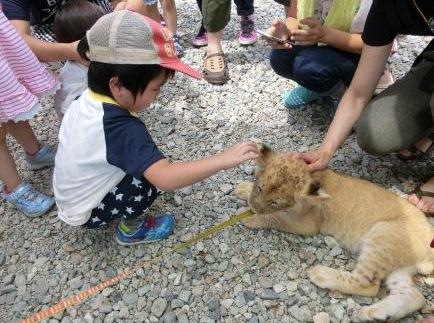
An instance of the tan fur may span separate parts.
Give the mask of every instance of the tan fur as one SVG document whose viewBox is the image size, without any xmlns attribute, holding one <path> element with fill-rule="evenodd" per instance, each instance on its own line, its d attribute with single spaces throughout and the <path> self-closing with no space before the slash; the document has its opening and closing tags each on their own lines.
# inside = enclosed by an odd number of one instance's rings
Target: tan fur
<svg viewBox="0 0 434 323">
<path fill-rule="evenodd" d="M 377 295 L 381 282 L 387 278 L 390 295 L 376 304 L 364 308 L 354 318 L 362 321 L 375 320 L 398 319 L 424 306 L 424 296 L 418 291 L 412 280 L 413 275 L 417 273 L 427 274 L 434 271 L 434 250 L 429 245 L 434 235 L 434 229 L 421 211 L 402 198 L 376 185 L 366 181 L 341 175 L 329 170 L 322 171 L 311 174 L 303 161 L 285 159 L 264 148 L 255 183 L 242 182 L 236 189 L 237 196 L 248 200 L 252 209 L 256 214 L 244 222 L 248 228 L 270 228 L 295 234 L 312 235 L 319 233 L 333 236 L 348 249 L 359 254 L 357 266 L 352 272 L 337 270 L 323 266 L 316 266 L 310 269 L 309 273 L 311 281 L 320 287 L 340 291 L 344 293 L 371 296 Z"/>
</svg>

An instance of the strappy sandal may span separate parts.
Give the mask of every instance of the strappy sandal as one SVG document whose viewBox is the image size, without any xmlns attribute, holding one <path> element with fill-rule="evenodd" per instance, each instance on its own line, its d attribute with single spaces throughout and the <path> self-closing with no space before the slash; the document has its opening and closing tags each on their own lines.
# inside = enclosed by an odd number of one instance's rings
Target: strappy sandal
<svg viewBox="0 0 434 323">
<path fill-rule="evenodd" d="M 205 56 L 204 63 L 204 71 L 203 76 L 210 84 L 221 85 L 225 83 L 229 80 L 229 72 L 225 61 L 225 57 L 223 52 L 219 52 Z"/>
<path fill-rule="evenodd" d="M 434 192 L 426 191 L 422 190 L 419 185 L 411 192 L 409 196 L 410 196 L 413 194 L 415 194 L 419 201 L 424 197 L 429 197 L 434 198 Z M 431 217 L 434 216 L 434 211 L 430 212 L 424 212 L 427 217 Z"/>
<path fill-rule="evenodd" d="M 405 150 L 409 153 L 407 154 L 403 153 L 403 150 L 400 151 L 397 156 L 400 159 L 404 161 L 415 160 L 423 159 L 424 158 L 429 154 L 430 150 L 434 148 L 434 130 L 433 130 L 425 137 L 430 140 L 431 140 L 431 144 L 428 147 L 428 148 L 423 151 L 419 149 L 415 145 Z"/>
</svg>

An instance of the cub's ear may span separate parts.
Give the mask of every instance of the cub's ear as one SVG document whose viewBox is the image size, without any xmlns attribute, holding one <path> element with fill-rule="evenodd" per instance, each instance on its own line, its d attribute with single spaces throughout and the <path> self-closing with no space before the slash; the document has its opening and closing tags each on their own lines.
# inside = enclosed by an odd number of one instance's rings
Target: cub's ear
<svg viewBox="0 0 434 323">
<path fill-rule="evenodd" d="M 261 155 L 260 156 L 257 160 L 259 165 L 262 167 L 264 167 L 267 162 L 268 159 L 273 155 L 273 151 L 267 145 L 260 143 L 258 143 L 256 144 Z"/>
<path fill-rule="evenodd" d="M 322 199 L 325 199 L 330 198 L 330 195 L 321 187 L 319 182 L 316 180 L 314 180 L 311 184 L 309 190 L 309 195 L 318 197 Z"/>
</svg>

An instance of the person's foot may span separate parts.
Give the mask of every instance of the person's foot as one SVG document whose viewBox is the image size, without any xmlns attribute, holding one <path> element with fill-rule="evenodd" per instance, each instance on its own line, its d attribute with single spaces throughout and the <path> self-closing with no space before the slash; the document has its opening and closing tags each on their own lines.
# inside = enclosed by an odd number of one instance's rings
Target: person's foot
<svg viewBox="0 0 434 323">
<path fill-rule="evenodd" d="M 434 315 L 430 315 L 418 321 L 417 323 L 434 323 Z"/>
<path fill-rule="evenodd" d="M 429 135 L 425 137 L 420 140 L 410 148 L 408 149 L 401 149 L 399 152 L 398 156 L 400 159 L 405 161 L 415 159 L 422 157 L 425 157 L 428 153 L 430 149 L 432 149 L 434 143 L 433 139 L 433 135 L 431 132 Z"/>
<path fill-rule="evenodd" d="M 137 227 L 133 230 L 120 221 L 115 230 L 116 240 L 119 245 L 126 246 L 138 244 L 147 243 L 158 241 L 166 238 L 172 234 L 174 228 L 175 222 L 173 216 L 169 214 L 165 214 L 157 217 L 149 216 L 146 219 L 146 220 L 137 225 Z"/>
<path fill-rule="evenodd" d="M 286 92 L 283 97 L 283 102 L 286 108 L 291 109 L 297 109 L 305 105 L 322 98 L 320 94 L 316 92 L 312 91 L 301 86 L 298 86 Z"/>
<path fill-rule="evenodd" d="M 26 153 L 26 154 L 25 158 L 28 164 L 29 169 L 32 170 L 37 170 L 41 169 L 45 167 L 52 166 L 54 163 L 56 152 L 54 149 L 49 146 L 45 145 L 43 145 L 35 155 L 30 155 Z"/>
<path fill-rule="evenodd" d="M 183 47 L 181 46 L 179 36 L 177 34 L 173 34 L 173 40 L 176 53 L 178 57 L 181 57 L 183 54 Z"/>
<path fill-rule="evenodd" d="M 198 33 L 193 39 L 192 41 L 192 45 L 196 47 L 202 47 L 207 45 L 208 43 L 208 36 L 206 30 L 201 28 Z"/>
<path fill-rule="evenodd" d="M 257 40 L 257 36 L 256 32 L 254 28 L 255 27 L 254 22 L 252 18 L 252 16 L 243 16 L 242 15 L 240 25 L 241 23 L 241 29 L 238 40 L 241 45 L 249 45 L 254 44 Z"/>
<path fill-rule="evenodd" d="M 409 196 L 408 201 L 428 215 L 434 214 L 434 177 L 432 177 L 429 181 L 419 187 L 419 194 L 417 191 Z M 430 192 L 433 196 L 430 196 Z"/>
<path fill-rule="evenodd" d="M 4 188 L 0 193 L 0 196 L 5 199 L 8 203 L 12 205 L 29 217 L 37 217 L 42 215 L 48 211 L 52 207 L 54 203 L 54 198 L 38 191 L 30 184 L 25 182 L 23 182 L 11 192 L 5 192 Z"/>
</svg>

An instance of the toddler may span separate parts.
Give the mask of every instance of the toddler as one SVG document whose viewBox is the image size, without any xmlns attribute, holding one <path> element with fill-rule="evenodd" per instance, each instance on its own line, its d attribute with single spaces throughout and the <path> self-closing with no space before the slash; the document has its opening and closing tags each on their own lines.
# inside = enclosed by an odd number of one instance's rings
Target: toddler
<svg viewBox="0 0 434 323">
<path fill-rule="evenodd" d="M 53 27 L 56 41 L 60 43 L 71 43 L 80 40 L 85 36 L 86 32 L 99 18 L 105 14 L 103 8 L 93 3 L 83 0 L 75 0 L 64 3 L 62 7 L 57 11 Z M 61 83 L 61 87 L 56 93 L 54 97 L 54 106 L 60 120 L 74 99 L 75 100 L 84 92 L 87 87 L 87 75 L 88 67 L 86 61 L 78 61 L 68 60 L 61 69 L 59 75 L 59 79 Z"/>
<path fill-rule="evenodd" d="M 30 169 L 37 170 L 53 164 L 55 153 L 50 147 L 39 143 L 28 122 L 40 109 L 37 97 L 55 90 L 57 86 L 57 80 L 47 72 L 5 16 L 0 5 L 0 179 L 3 183 L 0 193 L 1 197 L 24 213 L 27 217 L 37 217 L 48 211 L 54 203 L 54 198 L 38 191 L 29 183 L 23 181 L 18 174 L 14 161 L 7 147 L 6 138 L 8 133 L 15 138 L 25 151 L 27 161 Z"/>
<path fill-rule="evenodd" d="M 87 52 L 90 62 L 88 76 L 88 88 L 71 106 L 65 113 L 59 133 L 59 143 L 54 172 L 54 190 L 59 218 L 71 225 L 98 228 L 120 218 L 115 230 L 116 241 L 121 245 L 131 245 L 164 239 L 173 232 L 174 216 L 167 214 L 157 217 L 148 216 L 145 221 L 134 221 L 138 216 L 145 213 L 162 191 L 170 191 L 194 184 L 222 170 L 234 167 L 245 161 L 259 157 L 256 145 L 248 142 L 239 143 L 220 153 L 201 160 L 172 163 L 168 161 L 155 144 L 144 123 L 135 114 L 148 108 L 157 97 L 162 86 L 177 71 L 199 79 L 201 74 L 179 61 L 176 55 L 170 32 L 152 19 L 128 10 L 120 10 L 106 15 L 99 19 L 78 46 L 83 57 Z"/>
</svg>

